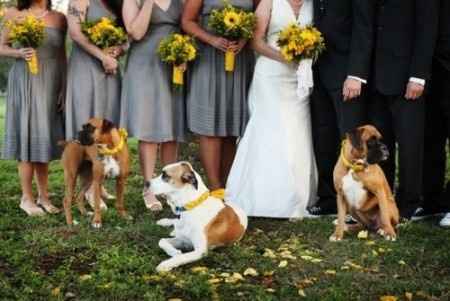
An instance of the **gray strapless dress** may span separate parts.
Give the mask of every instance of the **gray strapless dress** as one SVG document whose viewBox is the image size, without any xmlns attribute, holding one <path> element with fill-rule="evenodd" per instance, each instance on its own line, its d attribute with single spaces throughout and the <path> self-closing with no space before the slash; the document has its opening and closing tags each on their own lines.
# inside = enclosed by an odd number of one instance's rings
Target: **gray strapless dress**
<svg viewBox="0 0 450 301">
<path fill-rule="evenodd" d="M 119 72 L 115 75 L 106 74 L 101 62 L 96 58 L 91 55 L 74 42 L 73 47 L 69 61 L 68 68 L 66 107 L 66 140 L 77 139 L 77 133 L 88 120 L 93 117 L 105 118 L 116 124 L 119 124 L 120 110 L 120 101 L 121 77 Z M 100 0 L 91 0 L 88 8 L 86 19 L 90 21 L 94 21 L 106 16 L 115 19 L 114 15 L 104 7 Z"/>
<path fill-rule="evenodd" d="M 63 50 L 65 35 L 63 31 L 55 28 L 46 28 L 46 38 L 42 46 L 37 49 L 39 64 L 39 72 L 36 76 L 29 73 L 27 63 L 20 58 L 15 61 L 9 73 L 6 106 L 6 124 L 2 152 L 2 159 L 13 159 L 21 161 L 46 163 L 59 157 L 61 150 L 57 143 L 64 138 L 62 116 L 57 109 L 58 99 L 63 87 L 65 79 L 63 75 L 65 66 Z"/>
<path fill-rule="evenodd" d="M 121 113 L 121 126 L 127 128 L 129 135 L 143 141 L 158 143 L 172 141 L 184 141 L 186 133 L 185 102 L 183 91 L 174 88 L 172 84 L 172 66 L 161 61 L 157 52 L 160 41 L 171 33 L 180 31 L 179 26 L 183 5 L 181 0 L 172 0 L 168 10 L 164 11 L 155 3 L 153 7 L 150 25 L 144 38 L 140 41 L 133 42 L 130 48 L 127 65 L 123 79 Z"/>
<path fill-rule="evenodd" d="M 187 116 L 189 129 L 195 133 L 207 136 L 233 136 L 237 137 L 243 135 L 248 118 L 247 96 L 253 73 L 255 59 L 253 51 L 248 47 L 244 48 L 236 57 L 235 68 L 234 72 L 226 72 L 224 66 L 224 53 L 214 47 L 198 42 L 200 48 L 198 57 L 191 68 L 190 86 L 187 90 Z M 222 0 L 203 0 L 200 22 L 203 28 L 209 31 L 207 24 L 211 10 L 223 7 L 224 3 Z M 253 0 L 229 0 L 232 5 L 249 11 L 253 11 Z"/>
</svg>

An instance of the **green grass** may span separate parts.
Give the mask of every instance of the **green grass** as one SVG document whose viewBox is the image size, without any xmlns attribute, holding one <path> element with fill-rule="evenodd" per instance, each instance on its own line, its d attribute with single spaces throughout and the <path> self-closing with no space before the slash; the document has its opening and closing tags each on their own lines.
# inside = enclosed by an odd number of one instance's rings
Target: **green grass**
<svg viewBox="0 0 450 301">
<path fill-rule="evenodd" d="M 333 229 L 330 218 L 295 222 L 265 219 L 251 219 L 247 234 L 239 244 L 210 252 L 207 258 L 164 275 L 156 275 L 155 266 L 167 257 L 157 246 L 159 238 L 168 236 L 168 230 L 154 224 L 157 219 L 171 215 L 167 209 L 163 213 L 153 214 L 145 209 L 141 196 L 142 179 L 138 172 L 136 157 L 136 143 L 132 142 L 133 170 L 128 182 L 126 204 L 134 219 L 131 223 L 118 218 L 113 208 L 104 215 L 104 227 L 100 230 L 91 229 L 88 219 L 80 217 L 74 207 L 75 218 L 81 222 L 79 226 L 67 227 L 63 215 L 34 218 L 27 217 L 18 207 L 20 191 L 15 162 L 0 161 L 0 300 L 166 300 L 172 298 L 187 300 L 376 300 L 382 295 L 394 295 L 406 301 L 405 292 L 411 292 L 416 300 L 450 300 L 450 232 L 436 226 L 436 220 L 406 225 L 399 230 L 398 242 L 387 242 L 372 234 L 365 240 L 360 240 L 354 235 L 348 235 L 342 243 L 332 243 L 327 240 Z M 63 176 L 59 161 L 51 164 L 50 186 L 54 203 L 61 207 L 63 192 Z M 193 143 L 183 147 L 182 158 L 192 161 L 198 168 L 197 147 Z M 249 267 L 256 269 L 259 276 L 247 276 L 236 282 L 222 273 L 242 273 Z M 3 126 L 4 107 L 0 106 L 0 134 Z M 263 256 L 265 249 L 274 250 L 275 258 Z M 192 268 L 198 266 L 208 267 L 206 271 L 200 272 Z M 279 267 L 279 263 L 287 259 L 287 267 Z M 299 289 L 303 290 L 306 297 L 299 296 Z"/>
</svg>

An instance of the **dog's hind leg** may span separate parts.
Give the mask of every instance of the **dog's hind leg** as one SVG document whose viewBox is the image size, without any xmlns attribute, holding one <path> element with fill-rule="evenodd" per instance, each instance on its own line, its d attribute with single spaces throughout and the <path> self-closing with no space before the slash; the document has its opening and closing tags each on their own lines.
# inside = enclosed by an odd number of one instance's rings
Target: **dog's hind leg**
<svg viewBox="0 0 450 301">
<path fill-rule="evenodd" d="M 100 206 L 101 186 L 103 182 L 104 177 L 103 175 L 103 171 L 104 167 L 102 163 L 98 161 L 94 161 L 93 164 L 92 168 L 93 174 L 93 180 L 92 185 L 94 193 L 94 216 L 92 222 L 92 226 L 95 228 L 100 228 L 102 225 L 101 210 Z"/>
<path fill-rule="evenodd" d="M 64 176 L 65 180 L 65 184 L 66 188 L 64 201 L 63 204 L 65 213 L 66 221 L 67 225 L 72 225 L 73 221 L 71 209 L 72 203 L 74 196 L 74 192 L 76 184 L 76 175 L 72 174 L 68 172 L 65 172 Z"/>
<path fill-rule="evenodd" d="M 88 215 L 88 213 L 85 206 L 85 194 L 89 189 L 92 183 L 92 175 L 88 174 L 84 174 L 86 175 L 81 175 L 81 189 L 77 197 L 77 202 L 78 208 L 79 210 L 82 215 Z M 92 212 L 89 213 L 92 214 Z"/>
</svg>

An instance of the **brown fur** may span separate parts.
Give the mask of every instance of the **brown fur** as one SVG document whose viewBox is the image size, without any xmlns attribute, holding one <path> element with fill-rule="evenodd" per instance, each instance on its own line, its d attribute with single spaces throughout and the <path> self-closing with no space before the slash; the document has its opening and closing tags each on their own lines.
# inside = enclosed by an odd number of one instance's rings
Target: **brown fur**
<svg viewBox="0 0 450 301">
<path fill-rule="evenodd" d="M 217 247 L 232 244 L 240 240 L 243 236 L 245 232 L 244 228 L 241 224 L 239 218 L 232 208 L 226 205 L 209 224 L 205 228 L 205 232 L 207 237 L 208 247 Z"/>
<path fill-rule="evenodd" d="M 363 185 L 368 192 L 368 196 L 361 208 L 351 208 L 345 198 L 342 188 L 343 183 L 342 178 L 348 174 L 349 170 L 344 164 L 342 158 L 339 158 L 334 171 L 334 182 L 337 193 L 338 223 L 335 230 L 334 238 L 339 240 L 343 238 L 345 227 L 345 217 L 348 212 L 365 227 L 374 230 L 382 229 L 384 233 L 392 238 L 396 237 L 395 227 L 399 221 L 399 213 L 390 187 L 382 170 L 379 165 L 369 165 L 362 171 L 353 174 L 354 179 L 363 183 Z M 345 144 L 344 155 L 349 161 L 353 161 L 363 159 L 367 156 L 367 141 L 373 137 L 380 139 L 382 135 L 372 126 L 363 126 L 358 129 L 363 146 L 362 150 L 358 150 L 352 146 L 348 137 Z"/>
<path fill-rule="evenodd" d="M 94 118 L 87 122 L 95 127 L 94 135 L 95 145 L 84 146 L 74 141 L 62 142 L 58 143 L 65 148 L 61 160 L 64 170 L 65 185 L 66 189 L 65 193 L 64 206 L 67 225 L 72 225 L 73 222 L 71 210 L 71 206 L 74 197 L 77 178 L 80 177 L 81 181 L 81 190 L 77 198 L 78 207 L 82 215 L 87 214 L 84 204 L 84 195 L 91 185 L 94 184 L 94 195 L 95 203 L 93 223 L 101 225 L 100 199 L 101 189 L 104 179 L 104 170 L 103 163 L 98 158 L 98 153 L 97 144 L 104 144 L 111 147 L 117 144 L 120 138 L 117 128 L 109 128 L 106 132 L 102 130 L 105 121 L 102 119 Z M 123 217 L 128 217 L 124 205 L 124 199 L 125 183 L 129 173 L 129 154 L 128 147 L 125 145 L 123 149 L 114 156 L 120 167 L 120 174 L 116 180 L 116 202 L 115 206 L 119 214 Z"/>
</svg>

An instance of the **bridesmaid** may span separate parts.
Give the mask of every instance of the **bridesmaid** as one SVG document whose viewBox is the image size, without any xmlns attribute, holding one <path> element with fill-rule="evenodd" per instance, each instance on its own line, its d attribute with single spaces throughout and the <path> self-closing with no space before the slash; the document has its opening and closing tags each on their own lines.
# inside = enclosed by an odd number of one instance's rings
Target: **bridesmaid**
<svg viewBox="0 0 450 301">
<path fill-rule="evenodd" d="M 177 158 L 177 142 L 184 141 L 186 132 L 185 125 L 185 106 L 182 92 L 174 90 L 171 82 L 172 70 L 170 66 L 162 62 L 156 52 L 160 41 L 171 33 L 180 31 L 179 26 L 183 4 L 182 0 L 125 0 L 123 8 L 124 23 L 129 34 L 134 40 L 131 45 L 126 69 L 123 82 L 122 97 L 121 124 L 128 129 L 130 136 L 135 137 L 139 140 L 139 151 L 141 168 L 144 178 L 143 198 L 148 209 L 155 211 L 162 210 L 162 205 L 149 190 L 149 184 L 153 175 L 159 146 L 161 154 L 161 160 L 164 165 L 175 162 Z"/>
<path fill-rule="evenodd" d="M 117 21 L 120 26 L 123 22 L 121 16 L 122 0 L 70 0 L 67 15 L 69 34 L 74 42 L 68 66 L 66 106 L 66 140 L 77 139 L 77 133 L 88 120 L 93 117 L 106 118 L 115 124 L 119 124 L 120 110 L 121 77 L 117 57 L 124 53 L 125 46 L 117 47 L 107 53 L 91 43 L 81 31 L 80 22 L 89 21 L 95 21 L 103 17 L 108 17 Z M 102 197 L 109 199 L 115 198 L 102 187 Z M 93 205 L 92 193 L 90 189 L 86 194 L 89 204 Z M 106 210 L 106 205 L 101 201 L 101 207 Z"/>
<path fill-rule="evenodd" d="M 215 35 L 208 31 L 208 18 L 212 10 L 223 8 L 225 2 L 221 0 L 187 0 L 182 19 L 182 29 L 200 40 L 199 44 L 200 49 L 198 58 L 193 64 L 191 76 L 191 84 L 187 93 L 187 116 L 189 129 L 200 136 L 200 159 L 208 177 L 210 189 L 214 190 L 224 187 L 236 150 L 236 138 L 242 136 L 248 118 L 247 97 L 249 86 L 251 81 L 254 64 L 254 55 L 252 51 L 247 45 L 247 41 L 234 42 Z M 234 72 L 226 72 L 224 68 L 224 54 L 227 49 L 233 50 L 236 54 L 236 63 Z M 251 0 L 229 0 L 230 4 L 248 11 L 253 10 L 254 4 Z"/>
<path fill-rule="evenodd" d="M 10 8 L 5 15 L 5 21 L 20 19 L 30 15 L 44 21 L 45 25 L 46 37 L 42 46 L 37 49 L 26 48 L 14 49 L 8 44 L 7 29 L 3 29 L 0 45 L 0 56 L 15 58 L 15 61 L 9 73 L 8 84 L 5 136 L 1 158 L 18 160 L 18 167 L 22 193 L 20 206 L 28 215 L 33 216 L 46 214 L 42 209 L 50 213 L 56 213 L 60 210 L 51 204 L 48 194 L 48 162 L 59 157 L 60 151 L 57 142 L 63 138 L 62 122 L 58 107 L 64 95 L 64 84 L 65 80 L 64 71 L 66 63 L 65 50 L 66 20 L 64 15 L 51 10 L 52 5 L 50 0 L 18 0 L 16 8 Z M 39 72 L 36 76 L 29 74 L 27 62 L 35 51 L 37 52 L 39 63 Z M 33 176 L 35 175 L 39 194 L 36 204 L 33 195 L 32 186 Z"/>
</svg>

